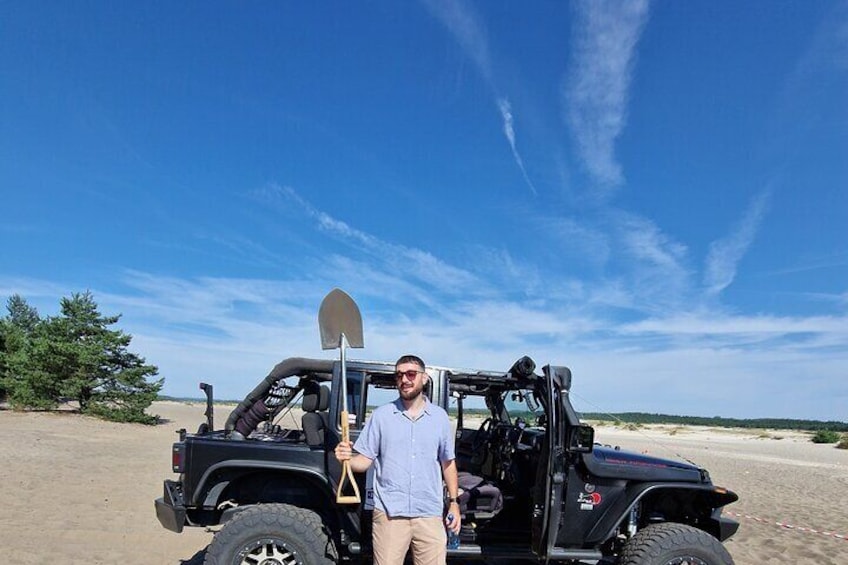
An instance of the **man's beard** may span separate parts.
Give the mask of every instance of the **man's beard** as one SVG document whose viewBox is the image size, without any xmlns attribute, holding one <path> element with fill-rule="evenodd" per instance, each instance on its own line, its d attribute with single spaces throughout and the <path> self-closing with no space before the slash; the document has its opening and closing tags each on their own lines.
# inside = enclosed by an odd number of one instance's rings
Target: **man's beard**
<svg viewBox="0 0 848 565">
<path fill-rule="evenodd" d="M 414 385 L 407 389 L 399 388 L 399 393 L 402 399 L 410 401 L 416 400 L 423 392 L 423 386 L 419 387 Z"/>
</svg>

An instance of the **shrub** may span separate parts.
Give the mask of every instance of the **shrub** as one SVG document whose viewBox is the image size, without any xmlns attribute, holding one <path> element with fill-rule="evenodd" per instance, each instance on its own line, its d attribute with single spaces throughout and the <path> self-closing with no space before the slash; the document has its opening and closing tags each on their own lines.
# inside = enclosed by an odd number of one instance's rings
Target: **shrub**
<svg viewBox="0 0 848 565">
<path fill-rule="evenodd" d="M 812 437 L 811 441 L 814 443 L 835 443 L 840 441 L 841 437 L 839 433 L 831 430 L 818 430 Z"/>
<path fill-rule="evenodd" d="M 848 449 L 848 434 L 843 434 L 842 438 L 836 446 L 839 449 Z"/>
</svg>

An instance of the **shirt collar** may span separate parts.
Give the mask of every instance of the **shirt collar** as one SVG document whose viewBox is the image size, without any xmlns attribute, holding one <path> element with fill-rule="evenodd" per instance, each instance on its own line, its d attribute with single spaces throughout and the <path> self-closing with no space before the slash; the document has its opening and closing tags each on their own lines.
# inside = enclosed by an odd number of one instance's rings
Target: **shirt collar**
<svg viewBox="0 0 848 565">
<path fill-rule="evenodd" d="M 404 414 L 405 410 L 401 397 L 397 397 L 392 403 L 394 408 L 393 412 Z M 432 404 L 426 396 L 424 396 L 425 401 L 424 406 L 422 412 L 428 415 L 431 415 L 431 408 Z"/>
</svg>

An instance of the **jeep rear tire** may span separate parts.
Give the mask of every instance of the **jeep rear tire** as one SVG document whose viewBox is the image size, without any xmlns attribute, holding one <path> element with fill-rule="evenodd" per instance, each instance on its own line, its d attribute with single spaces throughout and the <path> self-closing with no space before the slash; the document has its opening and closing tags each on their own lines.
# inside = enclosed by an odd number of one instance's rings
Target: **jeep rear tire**
<svg viewBox="0 0 848 565">
<path fill-rule="evenodd" d="M 215 536 L 206 553 L 204 565 L 331 565 L 335 563 L 335 549 L 316 513 L 285 504 L 260 504 L 237 513 Z"/>
<path fill-rule="evenodd" d="M 706 532 L 688 525 L 673 523 L 661 523 L 648 526 L 638 532 L 627 542 L 618 561 L 618 565 L 733 565 L 733 559 L 725 548 L 717 539 Z"/>
</svg>

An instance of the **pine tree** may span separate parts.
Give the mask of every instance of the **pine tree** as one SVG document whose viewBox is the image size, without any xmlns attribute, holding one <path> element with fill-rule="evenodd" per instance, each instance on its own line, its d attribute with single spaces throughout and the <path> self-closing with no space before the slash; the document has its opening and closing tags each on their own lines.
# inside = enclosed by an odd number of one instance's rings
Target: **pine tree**
<svg viewBox="0 0 848 565">
<path fill-rule="evenodd" d="M 18 294 L 14 294 L 7 300 L 8 320 L 12 325 L 30 334 L 34 331 L 41 320 L 39 315 L 37 309 L 29 305 L 25 299 Z"/>
<path fill-rule="evenodd" d="M 56 379 L 60 396 L 78 401 L 82 412 L 112 420 L 150 423 L 156 420 L 144 411 L 155 399 L 162 386 L 162 379 L 150 382 L 148 378 L 158 374 L 158 367 L 146 364 L 144 358 L 128 351 L 132 336 L 109 327 L 119 322 L 120 316 L 105 316 L 100 313 L 92 295 L 89 291 L 61 299 L 61 315 L 50 319 L 42 325 L 44 330 L 38 333 L 33 350 L 33 356 L 37 366 Z"/>
<path fill-rule="evenodd" d="M 13 407 L 22 408 L 48 409 L 56 406 L 58 398 L 58 390 L 56 380 L 40 368 L 33 360 L 33 349 L 43 328 L 43 323 L 36 309 L 32 307 L 19 295 L 15 294 L 8 299 L 7 304 L 8 316 L 0 320 L 0 395 L 7 397 Z"/>
<path fill-rule="evenodd" d="M 0 397 L 5 396 L 14 408 L 53 409 L 62 401 L 70 399 L 79 402 L 80 411 L 113 420 L 152 423 L 157 419 L 146 414 L 145 410 L 156 398 L 162 386 L 162 379 L 151 382 L 147 380 L 158 373 L 157 367 L 146 364 L 144 358 L 128 351 L 132 336 L 109 328 L 118 322 L 121 316 L 105 316 L 100 313 L 91 293 L 86 291 L 61 300 L 61 315 L 44 319 L 20 295 L 13 295 L 7 302 L 8 315 L 0 320 Z"/>
</svg>

